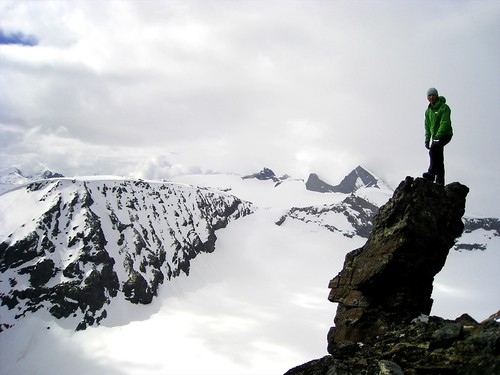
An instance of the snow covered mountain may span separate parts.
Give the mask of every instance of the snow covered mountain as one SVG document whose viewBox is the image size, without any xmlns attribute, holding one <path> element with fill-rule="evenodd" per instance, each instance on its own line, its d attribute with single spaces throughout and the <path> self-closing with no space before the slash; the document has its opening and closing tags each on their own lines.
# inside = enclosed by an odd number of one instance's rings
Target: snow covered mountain
<svg viewBox="0 0 500 375">
<path fill-rule="evenodd" d="M 22 171 L 15 167 L 11 167 L 0 170 L 0 194 L 1 194 L 18 186 L 29 182 L 38 180 L 43 179 L 48 179 L 53 178 L 64 177 L 62 174 L 48 170 L 46 170 L 38 174 L 30 175 L 25 175 Z"/>
<path fill-rule="evenodd" d="M 11 326 L 17 318 L 45 307 L 56 319 L 79 315 L 80 319 L 77 330 L 99 322 L 107 316 L 106 306 L 120 291 L 129 302 L 147 304 L 156 296 L 159 285 L 183 272 L 189 274 L 190 260 L 202 252 L 214 252 L 216 239 L 215 231 L 226 226 L 230 221 L 252 213 L 252 205 L 233 196 L 171 183 L 152 183 L 136 180 L 49 179 L 32 183 L 2 196 L 0 204 L 2 235 L 0 247 L 1 296 L 3 308 L 1 316 L 3 327 Z"/>
<path fill-rule="evenodd" d="M 0 171 L 0 194 L 4 192 L 12 189 L 16 186 L 21 185 L 28 182 L 30 178 L 23 176 L 22 172 L 17 168 L 7 168 Z"/>
<path fill-rule="evenodd" d="M 276 224 L 281 225 L 288 218 L 303 221 L 307 223 L 314 223 L 317 225 L 333 232 L 341 232 L 344 236 L 352 238 L 356 235 L 367 239 L 372 229 L 372 220 L 374 216 L 378 211 L 379 207 L 360 197 L 353 195 L 346 198 L 341 202 L 328 205 L 304 207 L 294 207 L 287 211 Z"/>
<path fill-rule="evenodd" d="M 341 269 L 346 253 L 361 246 L 369 234 L 373 215 L 392 195 L 392 190 L 372 173 L 358 167 L 340 184 L 346 192 L 320 191 L 307 187 L 303 180 L 277 176 L 268 168 L 249 176 L 227 175 L 184 175 L 167 182 L 154 182 L 113 177 L 59 178 L 20 185 L 0 197 L 0 323 L 4 325 L 0 337 L 0 373 L 32 373 L 42 357 L 49 364 L 46 373 L 220 373 L 282 373 L 295 364 L 326 353 L 325 333 L 331 325 L 335 308 L 327 299 L 327 282 Z M 491 279 L 498 274 L 500 236 L 497 218 L 465 218 L 466 229 L 435 283 L 435 309 L 440 316 L 468 312 L 478 320 L 492 313 L 498 289 Z M 131 338 L 140 345 L 131 347 L 126 344 Z M 68 358 L 67 363 L 55 360 L 61 356 Z M 191 353 L 196 353 L 199 359 L 193 362 Z"/>
</svg>

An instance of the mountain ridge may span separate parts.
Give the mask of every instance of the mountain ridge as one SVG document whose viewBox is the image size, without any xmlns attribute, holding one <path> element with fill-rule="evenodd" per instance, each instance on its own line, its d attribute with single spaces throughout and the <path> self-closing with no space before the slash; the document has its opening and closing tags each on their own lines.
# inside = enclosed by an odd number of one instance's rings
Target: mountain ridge
<svg viewBox="0 0 500 375">
<path fill-rule="evenodd" d="M 0 201 L 0 216 L 3 229 L 0 245 L 0 265 L 4 285 L 17 284 L 3 289 L 1 293 L 2 304 L 9 309 L 8 315 L 19 310 L 3 324 L 11 325 L 18 317 L 37 310 L 44 297 L 53 301 L 52 314 L 61 318 L 81 310 L 83 315 L 81 329 L 105 319 L 105 305 L 120 292 L 131 303 L 150 303 L 163 282 L 182 273 L 189 274 L 189 261 L 201 252 L 212 252 L 215 248 L 215 231 L 224 227 L 231 221 L 268 205 L 249 197 L 239 198 L 239 190 L 227 185 L 212 187 L 182 183 L 150 181 L 108 176 L 54 178 L 31 182 L 3 195 Z M 371 230 L 373 218 L 389 190 L 372 175 L 362 180 L 367 186 L 359 184 L 359 166 L 345 178 L 355 190 L 349 194 L 337 193 L 319 194 L 304 187 L 303 181 L 286 178 L 276 180 L 274 172 L 267 168 L 256 174 L 235 178 L 245 184 L 253 181 L 264 188 L 264 195 L 275 192 L 277 197 L 290 193 L 278 189 L 295 186 L 310 194 L 312 204 L 292 204 L 293 200 L 283 202 L 283 211 L 275 220 L 276 226 L 285 225 L 289 222 L 300 222 L 340 234 L 347 238 L 367 238 Z M 465 219 L 465 235 L 455 246 L 455 250 L 486 250 L 488 236 L 498 237 L 499 219 Z M 163 217 L 172 217 L 163 224 L 170 234 L 161 236 L 157 221 Z M 170 259 L 162 248 L 167 237 L 172 239 Z M 105 251 L 111 244 L 119 249 L 127 247 L 123 254 Z M 474 235 L 473 241 L 466 238 L 479 230 L 485 230 L 484 240 Z M 62 274 L 62 282 L 47 289 L 46 285 Z M 33 305 L 19 309 L 20 301 L 29 301 Z M 219 222 L 207 224 L 215 211 Z M 19 291 L 20 278 L 30 287 Z M 198 216 L 194 216 L 186 207 L 188 200 Z M 57 252 L 59 257 L 66 259 L 61 265 L 54 257 Z M 313 203 L 324 201 L 324 197 L 333 200 L 328 204 Z M 200 224 L 205 227 L 206 232 L 196 232 Z M 175 198 L 168 208 L 164 203 Z M 20 214 L 7 215 L 12 209 Z M 372 199 L 374 192 L 381 195 L 376 199 Z M 101 207 L 98 213 L 93 209 L 97 206 Z M 72 255 L 76 247 L 81 250 Z M 78 298 L 74 295 L 76 291 L 81 294 Z M 92 300 L 89 295 L 99 296 Z M 274 186 L 266 185 L 270 180 Z"/>
<path fill-rule="evenodd" d="M 361 166 L 358 166 L 348 174 L 339 184 L 334 186 L 327 183 L 320 179 L 318 175 L 314 173 L 310 174 L 306 183 L 306 187 L 308 190 L 326 193 L 342 193 L 346 194 L 354 192 L 361 187 L 372 187 L 376 188 L 387 187 L 387 185 L 381 180 L 376 177 Z"/>
<path fill-rule="evenodd" d="M 5 328 L 18 318 L 45 306 L 54 317 L 61 318 L 76 314 L 83 315 L 77 329 L 84 329 L 89 325 L 97 324 L 108 315 L 105 308 L 118 293 L 123 293 L 125 299 L 133 303 L 148 304 L 157 293 L 159 285 L 182 272 L 188 275 L 190 261 L 200 253 L 215 251 L 216 231 L 225 227 L 231 221 L 254 212 L 252 205 L 235 197 L 171 183 L 153 184 L 142 181 L 115 181 L 110 183 L 72 179 L 50 179 L 31 183 L 9 194 L 12 201 L 16 201 L 27 195 L 32 202 L 40 202 L 42 207 L 36 214 L 25 213 L 20 225 L 9 225 L 12 231 L 3 236 L 0 246 L 0 269 L 3 281 L 11 286 L 7 292 L 2 288 L 1 301 L 9 310 L 1 315 Z"/>
</svg>

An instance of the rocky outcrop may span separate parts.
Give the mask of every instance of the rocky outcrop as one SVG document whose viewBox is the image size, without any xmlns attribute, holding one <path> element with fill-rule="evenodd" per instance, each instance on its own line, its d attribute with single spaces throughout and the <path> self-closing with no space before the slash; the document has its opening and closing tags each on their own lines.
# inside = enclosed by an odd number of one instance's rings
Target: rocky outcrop
<svg viewBox="0 0 500 375">
<path fill-rule="evenodd" d="M 419 178 L 407 177 L 399 186 L 387 204 L 382 207 L 374 220 L 373 230 L 367 242 L 363 247 L 347 254 L 343 270 L 330 282 L 330 301 L 339 303 L 334 326 L 328 334 L 328 356 L 308 363 L 288 371 L 287 375 L 308 374 L 491 374 L 500 372 L 500 327 L 498 314 L 479 324 L 466 315 L 451 321 L 429 316 L 432 304 L 431 294 L 434 277 L 443 267 L 449 251 L 464 228 L 462 220 L 468 187 L 455 182 L 444 187 L 433 184 Z"/>
<path fill-rule="evenodd" d="M 445 320 L 438 317 L 428 317 L 424 319 L 417 319 L 412 323 L 396 327 L 380 335 L 370 344 L 346 342 L 336 348 L 335 353 L 309 362 L 289 370 L 285 375 L 445 375 L 479 375 L 500 373 L 500 311 L 479 324 L 466 314 L 454 320 Z"/>
<path fill-rule="evenodd" d="M 452 247 L 456 238 L 460 236 L 464 227 L 461 219 L 465 210 L 465 200 L 468 190 L 466 186 L 456 183 L 441 187 L 428 183 L 424 180 L 408 177 L 396 190 L 389 202 L 381 208 L 374 220 L 373 230 L 367 242 L 363 247 L 347 254 L 343 269 L 329 284 L 331 291 L 329 297 L 330 301 L 339 303 L 335 320 L 335 326 L 329 334 L 329 352 L 333 352 L 333 347 L 346 341 L 367 342 L 389 329 L 392 324 L 407 323 L 421 314 L 429 315 L 432 305 L 432 285 L 434 277 L 443 267 L 449 251 Z"/>
</svg>

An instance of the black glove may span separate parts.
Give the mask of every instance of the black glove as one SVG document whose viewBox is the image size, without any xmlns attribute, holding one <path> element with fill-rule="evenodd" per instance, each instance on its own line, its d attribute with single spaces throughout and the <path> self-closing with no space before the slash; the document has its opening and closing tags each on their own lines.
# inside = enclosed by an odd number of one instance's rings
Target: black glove
<svg viewBox="0 0 500 375">
<path fill-rule="evenodd" d="M 425 140 L 425 147 L 426 149 L 430 149 L 429 142 L 429 140 Z"/>
<path fill-rule="evenodd" d="M 436 140 L 433 140 L 431 147 L 431 148 L 436 147 L 442 146 L 441 145 L 441 143 L 439 139 L 434 139 Z"/>
</svg>

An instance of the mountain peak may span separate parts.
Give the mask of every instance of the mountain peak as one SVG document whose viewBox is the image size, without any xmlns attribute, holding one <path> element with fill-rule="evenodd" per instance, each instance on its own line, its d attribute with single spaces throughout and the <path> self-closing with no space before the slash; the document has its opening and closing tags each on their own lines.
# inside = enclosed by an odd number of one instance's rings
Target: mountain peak
<svg viewBox="0 0 500 375">
<path fill-rule="evenodd" d="M 372 174 L 362 167 L 358 166 L 353 170 L 337 185 L 333 186 L 321 180 L 317 174 L 311 173 L 306 183 L 306 189 L 311 191 L 324 192 L 329 192 L 349 194 L 354 192 L 361 187 L 371 187 L 380 188 L 382 182 Z"/>
<path fill-rule="evenodd" d="M 53 172 L 49 170 L 46 170 L 40 174 L 40 177 L 43 179 L 60 178 L 65 177 L 61 174 L 56 172 Z"/>
<path fill-rule="evenodd" d="M 266 167 L 264 167 L 261 171 L 250 175 L 244 176 L 242 178 L 243 180 L 250 179 L 255 179 L 264 181 L 269 180 L 273 181 L 275 183 L 274 187 L 275 187 L 279 186 L 282 182 L 286 180 L 290 180 L 292 178 L 287 174 L 282 175 L 284 176 L 278 177 L 276 176 L 274 172 L 270 169 Z"/>
<path fill-rule="evenodd" d="M 266 167 L 265 166 L 262 170 L 256 173 L 242 177 L 242 179 L 250 179 L 254 178 L 260 180 L 271 180 L 275 182 L 277 182 L 280 180 L 276 176 L 274 172 L 270 169 Z"/>
<path fill-rule="evenodd" d="M 0 172 L 0 176 L 14 175 L 23 176 L 21 170 L 15 167 L 11 167 L 3 169 Z"/>
<path fill-rule="evenodd" d="M 379 188 L 378 183 L 378 179 L 366 170 L 360 166 L 357 166 L 351 173 L 344 178 L 338 186 L 338 189 L 343 193 L 348 193 L 352 192 L 356 190 L 361 186 L 370 187 L 375 187 Z"/>
<path fill-rule="evenodd" d="M 0 170 L 0 194 L 13 188 L 18 185 L 24 184 L 30 180 L 22 174 L 20 169 L 13 167 L 8 168 Z"/>
</svg>

